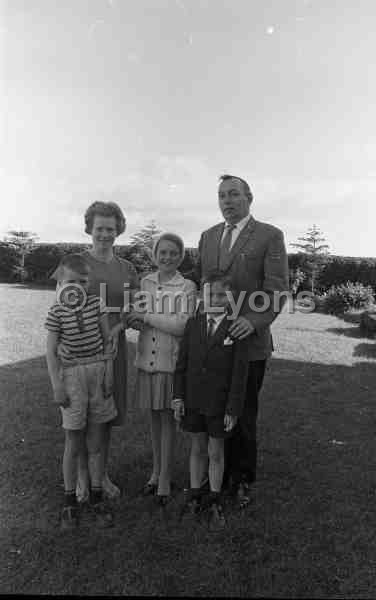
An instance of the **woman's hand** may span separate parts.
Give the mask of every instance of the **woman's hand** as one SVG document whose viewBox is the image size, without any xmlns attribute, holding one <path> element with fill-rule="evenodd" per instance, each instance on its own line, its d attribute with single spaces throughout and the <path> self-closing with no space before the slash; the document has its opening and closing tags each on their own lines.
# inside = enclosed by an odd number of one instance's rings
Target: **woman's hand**
<svg viewBox="0 0 376 600">
<path fill-rule="evenodd" d="M 107 339 L 106 350 L 115 356 L 116 356 L 118 349 L 119 338 L 119 334 L 123 329 L 123 323 L 119 323 L 116 325 L 111 329 Z"/>
</svg>

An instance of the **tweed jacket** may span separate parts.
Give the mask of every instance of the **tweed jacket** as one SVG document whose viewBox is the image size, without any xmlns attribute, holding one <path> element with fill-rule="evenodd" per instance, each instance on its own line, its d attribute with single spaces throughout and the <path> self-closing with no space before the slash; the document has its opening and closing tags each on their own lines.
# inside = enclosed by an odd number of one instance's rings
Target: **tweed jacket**
<svg viewBox="0 0 376 600">
<path fill-rule="evenodd" d="M 141 292 L 145 292 L 145 301 L 147 311 L 143 328 L 140 332 L 137 344 L 135 363 L 136 367 L 148 372 L 162 372 L 173 373 L 178 353 L 179 341 L 183 334 L 184 328 L 189 317 L 194 312 L 196 304 L 196 285 L 191 281 L 184 278 L 179 272 L 168 282 L 161 284 L 159 280 L 159 271 L 148 274 L 141 281 Z"/>
<path fill-rule="evenodd" d="M 235 416 L 241 416 L 245 397 L 249 364 L 248 355 L 248 344 L 246 340 L 231 340 L 228 335 L 228 329 L 232 321 L 227 318 L 222 320 L 213 336 L 208 339 L 206 313 L 197 313 L 195 317 L 190 318 L 185 328 L 183 337 L 180 344 L 179 353 L 174 376 L 174 398 L 184 399 L 185 408 L 197 410 L 202 414 L 209 416 L 217 416 L 227 414 Z"/>
<path fill-rule="evenodd" d="M 261 360 L 267 358 L 271 354 L 273 347 L 270 329 L 271 324 L 281 310 L 283 303 L 279 298 L 280 293 L 285 299 L 289 288 L 288 281 L 288 265 L 283 233 L 277 228 L 271 225 L 257 221 L 251 216 L 248 222 L 242 230 L 230 251 L 227 262 L 222 270 L 230 275 L 233 281 L 235 301 L 241 303 L 240 315 L 248 319 L 255 328 L 255 332 L 248 337 L 248 350 L 249 360 Z M 225 223 L 220 223 L 202 233 L 199 244 L 199 257 L 197 273 L 198 278 L 205 277 L 212 269 L 218 269 L 220 245 Z M 265 293 L 263 298 L 254 292 L 261 292 Z M 253 298 L 253 307 L 249 304 Z M 266 303 L 269 297 L 269 307 Z M 261 310 L 264 303 L 265 310 Z"/>
</svg>

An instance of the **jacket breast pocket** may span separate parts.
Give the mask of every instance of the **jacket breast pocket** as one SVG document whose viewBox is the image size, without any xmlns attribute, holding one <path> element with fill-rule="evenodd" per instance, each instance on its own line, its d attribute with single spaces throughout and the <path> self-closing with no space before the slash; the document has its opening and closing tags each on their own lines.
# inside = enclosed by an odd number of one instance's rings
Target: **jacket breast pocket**
<svg viewBox="0 0 376 600">
<path fill-rule="evenodd" d="M 245 277 L 248 281 L 251 276 L 254 285 L 256 280 L 263 280 L 263 274 L 264 260 L 263 256 L 260 252 L 254 253 L 244 253 L 240 253 L 239 258 L 236 265 L 236 275 L 243 284 Z"/>
<path fill-rule="evenodd" d="M 264 255 L 258 251 L 254 251 L 250 250 L 249 251 L 240 253 L 239 256 L 239 262 L 244 263 L 253 263 L 253 262 L 257 263 L 262 263 L 264 259 Z"/>
</svg>

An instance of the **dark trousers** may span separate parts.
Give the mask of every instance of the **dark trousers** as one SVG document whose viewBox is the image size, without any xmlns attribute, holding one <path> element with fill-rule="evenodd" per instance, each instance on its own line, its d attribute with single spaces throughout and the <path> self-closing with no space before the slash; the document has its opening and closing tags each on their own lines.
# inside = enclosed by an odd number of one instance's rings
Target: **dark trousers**
<svg viewBox="0 0 376 600">
<path fill-rule="evenodd" d="M 224 485 L 228 485 L 230 477 L 235 485 L 241 482 L 251 483 L 256 479 L 257 449 L 256 428 L 258 409 L 258 398 L 263 382 L 266 364 L 266 360 L 258 360 L 249 362 L 249 372 L 247 384 L 246 399 L 245 397 L 243 413 L 229 438 L 225 439 L 225 462 Z"/>
</svg>

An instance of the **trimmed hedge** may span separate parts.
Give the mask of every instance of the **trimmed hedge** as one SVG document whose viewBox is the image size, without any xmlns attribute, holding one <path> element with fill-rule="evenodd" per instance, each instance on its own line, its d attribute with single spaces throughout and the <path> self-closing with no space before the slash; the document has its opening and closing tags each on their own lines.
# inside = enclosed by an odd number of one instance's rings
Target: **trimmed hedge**
<svg viewBox="0 0 376 600">
<path fill-rule="evenodd" d="M 317 283 L 317 289 L 323 292 L 328 290 L 331 286 L 345 284 L 349 281 L 358 282 L 366 286 L 371 286 L 376 292 L 376 258 L 363 258 L 328 256 L 318 276 Z M 30 282 L 43 283 L 48 283 L 50 274 L 54 271 L 61 257 L 68 252 L 81 252 L 90 245 L 74 243 L 58 243 L 56 244 L 35 244 L 25 258 L 26 280 Z M 290 284 L 295 293 L 304 289 L 309 289 L 309 257 L 302 253 L 289 254 Z M 17 277 L 17 269 L 20 259 L 18 251 L 8 243 L 0 242 L 0 280 L 7 282 L 15 281 Z M 146 250 L 139 246 L 121 245 L 114 248 L 119 256 L 131 261 L 139 273 L 155 269 Z M 185 276 L 194 279 L 198 252 L 196 248 L 187 248 L 183 262 L 180 269 Z"/>
<path fill-rule="evenodd" d="M 5 242 L 0 242 L 0 281 L 5 282 L 14 282 L 17 278 L 17 273 L 20 263 L 21 258 L 19 253 L 15 247 Z"/>
<path fill-rule="evenodd" d="M 331 286 L 346 285 L 347 282 L 357 282 L 367 286 L 371 286 L 376 292 L 376 258 L 346 257 L 329 255 L 325 258 L 325 262 L 319 270 L 316 283 L 317 290 L 323 292 L 328 290 Z M 300 270 L 307 275 L 300 285 L 298 291 L 309 288 L 310 271 L 309 266 L 309 257 L 301 252 L 294 254 L 289 254 L 289 258 L 290 280 L 294 281 L 294 274 Z"/>
<path fill-rule="evenodd" d="M 90 247 L 88 244 L 68 243 L 46 244 L 35 244 L 25 258 L 25 281 L 54 286 L 55 282 L 49 278 L 56 268 L 62 256 L 68 253 L 81 252 Z M 149 251 L 142 246 L 134 245 L 120 245 L 115 247 L 115 254 L 129 261 L 133 264 L 140 275 L 155 269 Z M 19 277 L 20 254 L 12 245 L 0 242 L 0 280 L 4 282 L 15 282 Z M 187 248 L 180 269 L 186 277 L 193 277 L 197 256 L 197 250 Z"/>
<path fill-rule="evenodd" d="M 68 253 L 81 252 L 90 246 L 83 244 L 39 244 L 34 246 L 25 258 L 26 280 L 31 282 L 42 283 L 48 283 L 50 276 L 56 268 L 62 256 Z M 53 281 L 50 285 L 55 285 Z"/>
</svg>

